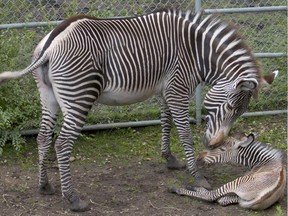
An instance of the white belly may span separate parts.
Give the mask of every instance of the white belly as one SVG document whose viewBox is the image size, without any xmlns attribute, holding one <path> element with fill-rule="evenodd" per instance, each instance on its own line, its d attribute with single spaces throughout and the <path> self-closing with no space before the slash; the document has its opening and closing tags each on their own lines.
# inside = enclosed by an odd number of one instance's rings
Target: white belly
<svg viewBox="0 0 288 216">
<path fill-rule="evenodd" d="M 97 103 L 114 106 L 123 105 L 127 105 L 143 101 L 154 95 L 158 93 L 158 91 L 156 90 L 152 90 L 141 92 L 134 93 L 132 92 L 128 92 L 124 90 L 120 90 L 116 91 L 106 91 L 102 92 L 100 96 L 97 100 Z"/>
</svg>

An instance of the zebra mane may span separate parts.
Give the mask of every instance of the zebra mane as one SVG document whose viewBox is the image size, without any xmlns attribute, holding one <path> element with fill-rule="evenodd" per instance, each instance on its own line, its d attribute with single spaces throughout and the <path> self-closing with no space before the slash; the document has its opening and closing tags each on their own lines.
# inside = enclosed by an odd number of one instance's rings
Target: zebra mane
<svg viewBox="0 0 288 216">
<path fill-rule="evenodd" d="M 261 76 L 261 71 L 260 66 L 253 53 L 251 49 L 239 33 L 239 27 L 235 24 L 231 22 L 225 21 L 220 20 L 218 15 L 213 14 L 206 17 L 196 26 L 195 25 L 195 30 L 206 34 L 205 37 L 214 38 L 214 41 L 212 45 L 215 52 L 220 54 L 222 51 L 226 49 L 225 53 L 226 59 L 224 56 L 226 63 L 221 65 L 221 69 L 223 69 L 223 73 L 227 76 L 233 76 L 234 70 L 232 70 L 232 65 L 228 64 L 238 62 L 237 67 L 242 67 L 242 71 L 243 73 L 239 76 L 249 77 L 252 71 L 256 79 L 260 80 Z M 226 67 L 223 68 L 224 64 Z"/>
<path fill-rule="evenodd" d="M 232 66 L 228 64 L 237 62 L 237 68 L 242 67 L 240 76 L 246 77 L 250 77 L 252 72 L 254 77 L 260 80 L 261 76 L 261 70 L 260 66 L 253 53 L 251 49 L 239 33 L 239 27 L 235 24 L 230 21 L 224 21 L 220 20 L 218 15 L 213 14 L 209 15 L 202 19 L 203 11 L 193 14 L 191 11 L 183 12 L 179 10 L 162 9 L 152 13 L 165 12 L 171 15 L 181 17 L 190 22 L 194 26 L 193 28 L 199 32 L 205 33 L 205 37 L 212 38 L 214 37 L 213 48 L 216 52 L 220 54 L 223 50 L 227 49 L 225 52 L 225 56 L 227 56 L 225 63 L 226 67 L 222 68 L 224 64 L 220 67 L 223 69 L 223 74 L 230 77 L 233 76 L 235 70 L 231 70 Z M 256 88 L 255 92 L 259 90 Z"/>
<path fill-rule="evenodd" d="M 240 40 L 239 46 L 242 47 L 248 51 L 248 55 L 249 54 L 253 56 L 251 48 L 249 47 L 243 38 L 239 33 L 240 27 L 238 26 L 234 23 L 230 21 L 222 20 L 220 22 L 219 16 L 214 14 L 212 14 L 208 16 L 200 23 L 202 24 L 203 22 L 202 28 L 206 28 L 204 29 L 210 28 L 211 34 L 213 34 L 218 31 L 222 28 L 224 29 L 219 33 L 218 38 L 220 39 L 229 35 L 229 41 Z M 212 27 L 213 25 L 213 29 Z"/>
<path fill-rule="evenodd" d="M 184 11 L 176 9 L 161 8 L 154 11 L 151 13 L 167 13 L 171 15 L 173 15 L 184 18 L 184 19 L 189 21 L 193 23 L 200 23 L 201 16 L 203 15 L 203 10 L 199 11 L 201 12 L 194 13 L 190 10 Z"/>
</svg>

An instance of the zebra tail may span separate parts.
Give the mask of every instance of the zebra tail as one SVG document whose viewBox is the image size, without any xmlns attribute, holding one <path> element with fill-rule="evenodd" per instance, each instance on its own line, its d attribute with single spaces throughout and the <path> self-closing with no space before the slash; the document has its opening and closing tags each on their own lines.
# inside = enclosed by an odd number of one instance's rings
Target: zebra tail
<svg viewBox="0 0 288 216">
<path fill-rule="evenodd" d="M 26 74 L 30 73 L 39 67 L 43 64 L 49 59 L 49 55 L 48 55 L 47 51 L 43 53 L 44 54 L 40 56 L 27 67 L 24 69 L 20 71 L 6 71 L 1 73 L 0 76 L 0 84 L 1 84 L 12 79 L 16 79 L 26 75 Z"/>
</svg>

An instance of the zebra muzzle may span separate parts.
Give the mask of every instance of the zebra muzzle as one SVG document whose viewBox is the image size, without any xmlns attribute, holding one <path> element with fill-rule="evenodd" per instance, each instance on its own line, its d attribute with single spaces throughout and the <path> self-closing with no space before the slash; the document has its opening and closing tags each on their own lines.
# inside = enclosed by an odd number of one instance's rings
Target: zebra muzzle
<svg viewBox="0 0 288 216">
<path fill-rule="evenodd" d="M 221 131 L 216 138 L 211 139 L 208 145 L 208 149 L 209 148 L 213 149 L 219 146 L 223 143 L 225 136 L 223 131 Z"/>
</svg>

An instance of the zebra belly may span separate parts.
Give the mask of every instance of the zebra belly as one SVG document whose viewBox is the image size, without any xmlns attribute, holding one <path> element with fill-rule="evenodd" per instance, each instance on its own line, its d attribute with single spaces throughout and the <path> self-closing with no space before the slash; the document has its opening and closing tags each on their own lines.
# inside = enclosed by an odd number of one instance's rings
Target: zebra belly
<svg viewBox="0 0 288 216">
<path fill-rule="evenodd" d="M 102 104 L 114 106 L 124 105 L 128 105 L 139 102 L 143 101 L 156 94 L 158 92 L 155 90 L 144 91 L 138 92 L 130 92 L 122 90 L 120 91 L 106 91 L 102 92 L 100 96 L 97 100 L 97 102 Z"/>
</svg>

